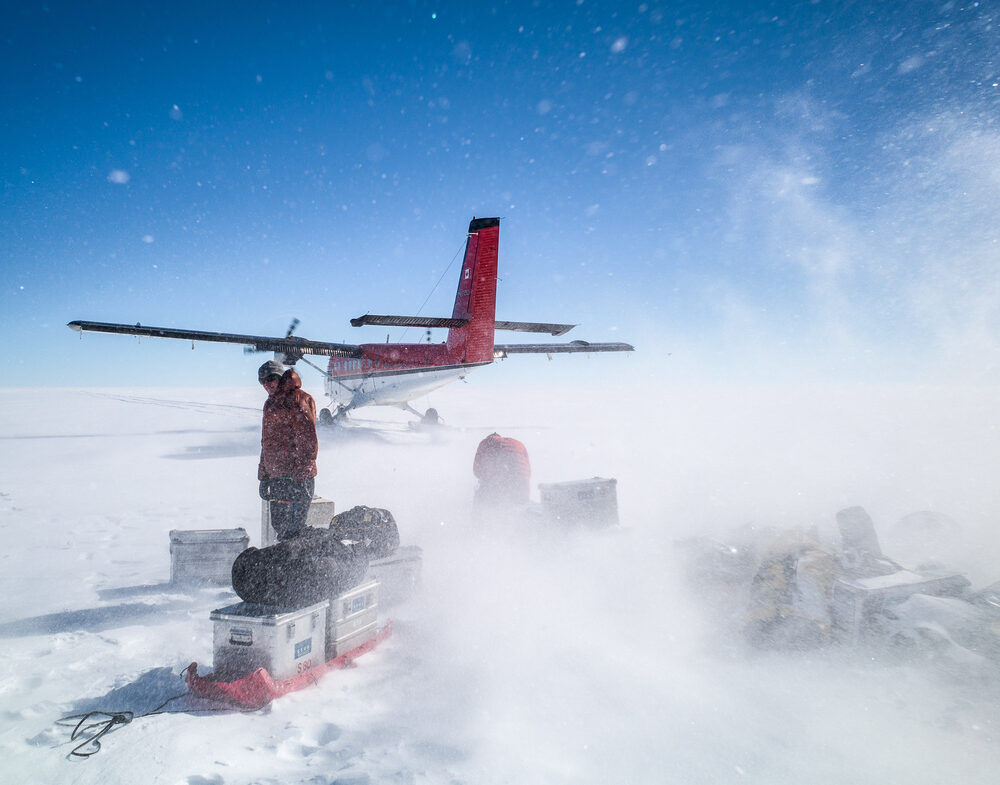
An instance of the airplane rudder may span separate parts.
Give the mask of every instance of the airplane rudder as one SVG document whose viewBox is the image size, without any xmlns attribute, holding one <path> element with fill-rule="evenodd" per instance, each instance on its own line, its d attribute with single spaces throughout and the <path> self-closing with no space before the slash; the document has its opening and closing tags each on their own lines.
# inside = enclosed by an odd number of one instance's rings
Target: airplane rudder
<svg viewBox="0 0 1000 785">
<path fill-rule="evenodd" d="M 467 319 L 468 323 L 464 327 L 451 329 L 447 340 L 448 349 L 462 351 L 466 362 L 492 361 L 497 271 L 498 241 L 500 217 L 475 218 L 470 221 L 466 250 L 452 317 Z"/>
<path fill-rule="evenodd" d="M 481 291 L 485 289 L 495 290 L 498 262 L 498 250 L 500 217 L 473 219 L 470 223 L 469 235 L 476 236 L 475 257 L 472 261 L 474 270 L 473 289 Z"/>
<path fill-rule="evenodd" d="M 474 230 L 477 238 L 476 255 L 469 305 L 470 324 L 467 351 L 467 361 L 482 362 L 492 361 L 494 340 L 498 268 L 499 217 L 472 220 L 469 231 Z"/>
</svg>

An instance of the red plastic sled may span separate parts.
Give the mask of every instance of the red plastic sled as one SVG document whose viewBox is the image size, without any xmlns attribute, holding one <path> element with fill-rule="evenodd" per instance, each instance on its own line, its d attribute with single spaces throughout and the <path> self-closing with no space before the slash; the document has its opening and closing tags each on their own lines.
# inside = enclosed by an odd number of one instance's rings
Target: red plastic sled
<svg viewBox="0 0 1000 785">
<path fill-rule="evenodd" d="M 344 668 L 358 657 L 368 652 L 391 635 L 391 622 L 387 621 L 383 628 L 371 639 L 351 650 L 308 671 L 285 680 L 277 681 L 263 668 L 259 668 L 248 675 L 232 682 L 215 681 L 210 674 L 202 677 L 198 673 L 196 662 L 191 663 L 186 670 L 185 678 L 191 693 L 198 697 L 232 703 L 247 708 L 260 708 L 279 697 L 317 682 L 327 671 Z"/>
</svg>

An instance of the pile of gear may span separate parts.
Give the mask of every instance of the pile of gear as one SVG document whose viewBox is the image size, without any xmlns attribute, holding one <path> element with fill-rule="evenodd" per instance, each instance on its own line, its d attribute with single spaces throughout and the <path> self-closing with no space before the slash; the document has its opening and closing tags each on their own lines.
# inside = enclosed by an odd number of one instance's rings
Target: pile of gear
<svg viewBox="0 0 1000 785">
<path fill-rule="evenodd" d="M 264 605 L 291 607 L 303 607 L 342 593 L 359 584 L 368 570 L 370 561 L 390 556 L 400 545 L 398 528 L 392 513 L 385 509 L 357 506 L 333 517 L 328 528 L 305 526 L 276 544 L 262 548 L 250 547 L 238 555 L 232 567 L 232 588 L 243 601 Z"/>
<path fill-rule="evenodd" d="M 734 534 L 729 542 L 700 538 L 677 543 L 686 557 L 687 577 L 698 586 L 700 597 L 716 600 L 717 610 L 724 608 L 746 642 L 754 647 L 776 649 L 805 649 L 831 645 L 865 645 L 886 646 L 965 666 L 1000 665 L 1000 581 L 976 592 L 963 574 L 931 563 L 908 570 L 883 554 L 870 515 L 861 507 L 850 507 L 836 514 L 839 544 L 824 543 L 815 531 L 748 529 Z"/>
</svg>

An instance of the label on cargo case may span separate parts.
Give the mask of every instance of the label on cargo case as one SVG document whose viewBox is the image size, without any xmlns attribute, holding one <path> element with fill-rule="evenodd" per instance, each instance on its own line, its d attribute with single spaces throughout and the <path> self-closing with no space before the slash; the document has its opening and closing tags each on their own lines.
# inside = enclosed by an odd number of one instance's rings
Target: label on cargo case
<svg viewBox="0 0 1000 785">
<path fill-rule="evenodd" d="M 342 616 L 346 617 L 352 614 L 366 609 L 369 605 L 370 595 L 361 595 L 352 599 L 343 602 L 342 611 Z"/>
<path fill-rule="evenodd" d="M 312 637 L 299 642 L 294 645 L 294 659 L 297 659 L 310 653 L 312 649 Z"/>
<path fill-rule="evenodd" d="M 231 627 L 229 643 L 232 645 L 243 646 L 251 646 L 253 643 L 253 634 L 250 628 Z"/>
</svg>

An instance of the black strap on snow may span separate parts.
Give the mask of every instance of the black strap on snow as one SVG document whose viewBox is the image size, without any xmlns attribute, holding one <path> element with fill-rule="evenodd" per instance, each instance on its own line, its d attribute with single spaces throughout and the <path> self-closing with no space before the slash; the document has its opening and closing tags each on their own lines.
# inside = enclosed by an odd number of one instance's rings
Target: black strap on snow
<svg viewBox="0 0 1000 785">
<path fill-rule="evenodd" d="M 78 720 L 71 735 L 71 740 L 74 741 L 87 734 L 87 738 L 72 750 L 69 754 L 78 757 L 89 757 L 100 751 L 101 747 L 99 739 L 119 725 L 125 725 L 131 722 L 134 717 L 134 713 L 130 711 L 112 712 L 93 711 L 79 715 L 71 715 L 58 720 L 56 724 L 67 725 L 72 724 L 73 720 Z M 89 745 L 93 745 L 92 749 L 84 751 Z"/>
<path fill-rule="evenodd" d="M 70 738 L 72 742 L 85 735 L 90 734 L 68 754 L 73 756 L 87 758 L 101 750 L 100 738 L 117 727 L 127 725 L 137 717 L 146 717 L 159 714 L 169 713 L 165 707 L 173 701 L 186 696 L 190 692 L 186 692 L 170 697 L 153 710 L 137 715 L 133 712 L 125 710 L 116 712 L 93 711 L 83 714 L 70 715 L 55 721 L 58 726 L 75 726 Z M 185 709 L 186 713 L 200 714 L 219 713 L 232 713 L 233 707 L 227 703 L 216 709 Z M 260 709 L 242 709 L 239 713 L 252 713 Z M 189 666 L 181 671 L 181 676 L 188 670 Z M 85 749 L 92 744 L 92 749 Z M 215 699 L 204 699 L 210 701 Z"/>
</svg>

